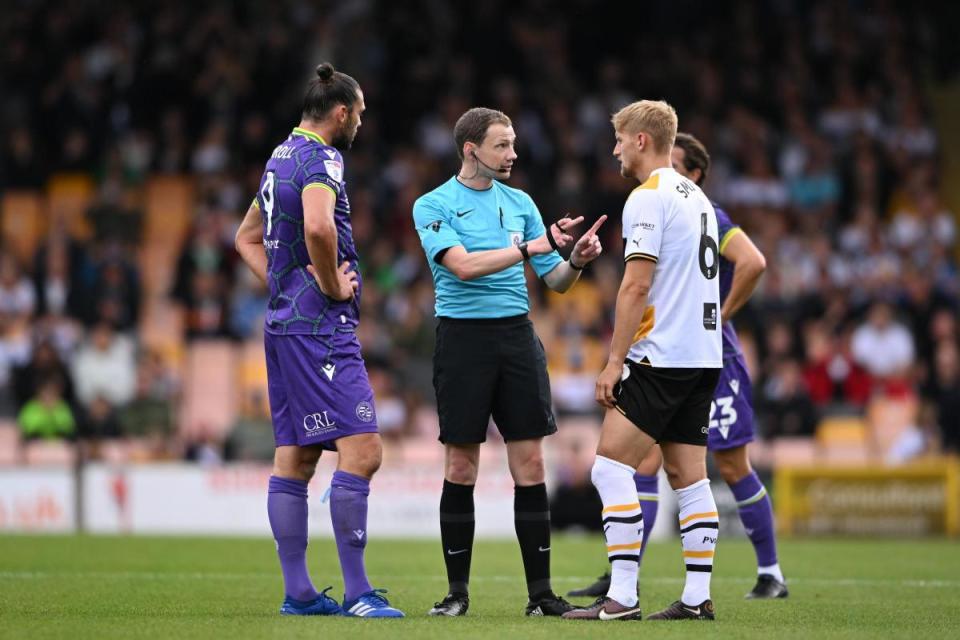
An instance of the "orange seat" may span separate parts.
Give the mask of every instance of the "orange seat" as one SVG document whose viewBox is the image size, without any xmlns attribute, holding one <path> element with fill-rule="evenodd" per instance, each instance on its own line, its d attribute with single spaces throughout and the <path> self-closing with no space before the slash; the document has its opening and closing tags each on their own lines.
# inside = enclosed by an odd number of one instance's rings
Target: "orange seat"
<svg viewBox="0 0 960 640">
<path fill-rule="evenodd" d="M 0 465 L 13 465 L 20 462 L 20 431 L 15 421 L 12 420 L 0 419 Z"/>
<path fill-rule="evenodd" d="M 850 465 L 851 464 L 866 464 L 871 457 L 867 434 L 867 423 L 860 417 L 831 417 L 823 420 L 818 426 L 816 431 L 817 453 L 820 461 L 826 463 Z"/>
<path fill-rule="evenodd" d="M 183 311 L 179 306 L 171 304 L 165 299 L 156 297 L 146 301 L 143 306 L 138 333 L 143 346 L 160 354 L 164 361 L 174 367 L 181 367 L 184 357 L 184 328 Z"/>
<path fill-rule="evenodd" d="M 205 340 L 192 343 L 186 350 L 183 381 L 183 399 L 181 410 L 180 432 L 188 439 L 210 439 L 221 442 L 235 421 L 237 414 L 237 387 L 236 368 L 237 364 L 236 349 L 231 342 L 223 340 Z"/>
<path fill-rule="evenodd" d="M 246 415 L 263 415 L 266 408 L 268 411 L 268 403 L 262 401 L 267 392 L 267 370 L 263 344 L 260 339 L 246 341 L 240 349 L 240 364 L 238 374 L 238 382 L 241 392 L 241 411 Z"/>
<path fill-rule="evenodd" d="M 29 264 L 43 235 L 47 231 L 48 222 L 45 205 L 40 194 L 34 191 L 9 191 L 4 193 L 0 202 L 0 232 L 4 245 L 15 253 L 21 264 Z"/>
<path fill-rule="evenodd" d="M 194 201 L 194 191 L 192 182 L 187 178 L 180 176 L 158 176 L 149 180 L 146 187 L 144 239 L 147 247 L 166 246 L 178 251 L 191 224 Z"/>
<path fill-rule="evenodd" d="M 864 419 L 857 417 L 830 417 L 822 420 L 816 428 L 816 439 L 819 446 L 844 445 L 866 445 L 867 437 L 867 425 Z"/>
<path fill-rule="evenodd" d="M 54 174 L 47 183 L 47 204 L 51 219 L 62 221 L 65 227 L 72 236 L 81 239 L 89 239 L 93 233 L 87 214 L 95 195 L 95 186 L 93 180 L 88 174 L 78 173 Z"/>
</svg>

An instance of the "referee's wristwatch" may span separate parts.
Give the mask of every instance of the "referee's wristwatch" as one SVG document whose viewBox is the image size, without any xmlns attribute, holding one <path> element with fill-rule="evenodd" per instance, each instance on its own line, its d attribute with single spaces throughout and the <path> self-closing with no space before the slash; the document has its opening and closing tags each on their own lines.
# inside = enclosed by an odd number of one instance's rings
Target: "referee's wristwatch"
<svg viewBox="0 0 960 640">
<path fill-rule="evenodd" d="M 528 251 L 528 244 L 525 240 L 524 242 L 518 243 L 516 246 L 520 251 L 524 261 L 529 261 L 531 256 Z"/>
</svg>

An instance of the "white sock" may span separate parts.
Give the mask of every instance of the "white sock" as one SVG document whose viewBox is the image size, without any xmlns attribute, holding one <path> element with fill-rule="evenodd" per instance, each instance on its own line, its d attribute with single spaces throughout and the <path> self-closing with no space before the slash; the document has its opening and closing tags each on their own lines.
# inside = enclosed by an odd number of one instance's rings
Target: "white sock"
<svg viewBox="0 0 960 640">
<path fill-rule="evenodd" d="M 758 567 L 758 575 L 766 574 L 771 575 L 778 581 L 785 584 L 785 579 L 780 568 L 779 564 L 774 564 L 774 565 L 762 567 Z"/>
<path fill-rule="evenodd" d="M 643 526 L 641 510 L 633 478 L 635 470 L 626 465 L 602 456 L 597 456 L 591 472 L 591 478 L 601 498 L 603 505 L 602 517 L 609 561 L 611 562 L 611 585 L 607 595 L 620 604 L 629 607 L 636 606 L 638 601 L 637 590 L 637 578 Z"/>
<path fill-rule="evenodd" d="M 681 600 L 685 605 L 696 606 L 710 598 L 710 584 L 714 555 L 718 534 L 718 511 L 709 484 L 709 479 L 704 479 L 685 488 L 674 491 L 678 499 L 679 517 L 684 560 L 686 567 L 686 580 Z"/>
</svg>

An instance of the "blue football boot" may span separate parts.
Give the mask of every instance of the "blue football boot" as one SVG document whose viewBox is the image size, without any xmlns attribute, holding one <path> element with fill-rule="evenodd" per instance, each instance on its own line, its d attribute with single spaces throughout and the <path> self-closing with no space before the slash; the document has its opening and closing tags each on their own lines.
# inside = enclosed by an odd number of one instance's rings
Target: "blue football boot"
<svg viewBox="0 0 960 640">
<path fill-rule="evenodd" d="M 389 605 L 387 598 L 380 594 L 388 592 L 384 589 L 374 589 L 359 596 L 355 599 L 349 601 L 345 600 L 342 606 L 342 615 L 350 617 L 381 618 L 401 618 L 405 616 L 403 612 Z"/>
<path fill-rule="evenodd" d="M 280 611 L 281 615 L 336 615 L 341 613 L 341 609 L 337 601 L 326 594 L 333 587 L 327 587 L 312 600 L 308 601 L 300 601 L 287 596 L 281 606 Z"/>
</svg>

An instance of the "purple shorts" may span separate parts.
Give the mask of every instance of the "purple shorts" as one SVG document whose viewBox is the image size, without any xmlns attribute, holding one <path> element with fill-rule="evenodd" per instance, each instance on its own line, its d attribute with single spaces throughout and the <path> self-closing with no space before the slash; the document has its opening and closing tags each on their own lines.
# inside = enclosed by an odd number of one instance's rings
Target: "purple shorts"
<svg viewBox="0 0 960 640">
<path fill-rule="evenodd" d="M 724 360 L 721 376 L 716 388 L 711 405 L 707 448 L 712 451 L 737 448 L 754 440 L 754 414 L 752 404 L 752 390 L 750 378 L 742 354 Z"/>
<path fill-rule="evenodd" d="M 276 446 L 298 445 L 303 446 L 320 445 L 329 450 L 336 450 L 335 440 L 346 436 L 378 432 L 373 393 L 355 334 L 336 334 L 331 338 L 308 335 L 277 335 L 265 333 L 264 340 L 266 356 L 269 398 Z"/>
</svg>

